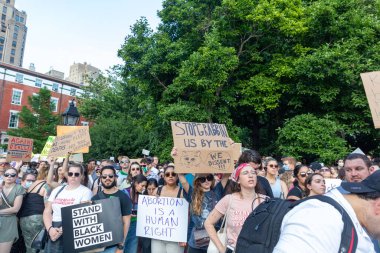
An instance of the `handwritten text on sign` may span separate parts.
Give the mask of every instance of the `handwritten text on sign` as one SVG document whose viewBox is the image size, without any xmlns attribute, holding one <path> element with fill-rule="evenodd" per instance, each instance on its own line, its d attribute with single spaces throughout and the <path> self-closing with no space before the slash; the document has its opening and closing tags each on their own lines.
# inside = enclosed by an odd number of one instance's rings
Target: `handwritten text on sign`
<svg viewBox="0 0 380 253">
<path fill-rule="evenodd" d="M 233 170 L 234 155 L 235 153 L 226 129 L 225 125 L 213 123 L 204 123 L 182 122 L 172 121 L 171 124 L 173 136 L 174 144 L 178 151 L 177 156 L 174 157 L 176 166 L 176 171 L 180 172 L 205 173 L 227 173 Z"/>
<path fill-rule="evenodd" d="M 85 147 L 91 146 L 91 142 L 88 128 L 82 128 L 61 136 L 56 137 L 52 146 L 49 153 L 49 156 L 56 157 L 63 156 L 70 152 L 73 152 L 82 148 Z"/>
<path fill-rule="evenodd" d="M 185 199 L 181 198 L 158 197 L 152 196 L 140 195 L 139 197 L 137 221 L 137 230 L 136 235 L 139 236 L 151 238 L 158 238 L 161 240 L 177 242 L 187 242 L 188 214 L 188 203 Z"/>
<path fill-rule="evenodd" d="M 12 136 L 8 136 L 8 144 L 7 161 L 30 161 L 32 157 L 31 156 L 33 148 L 33 139 L 17 137 Z"/>
</svg>

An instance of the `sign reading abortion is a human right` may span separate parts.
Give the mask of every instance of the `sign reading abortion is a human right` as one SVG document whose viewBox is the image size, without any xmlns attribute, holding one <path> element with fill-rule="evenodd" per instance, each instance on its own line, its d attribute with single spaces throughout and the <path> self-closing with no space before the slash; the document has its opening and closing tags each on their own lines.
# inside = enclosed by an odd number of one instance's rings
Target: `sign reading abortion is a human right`
<svg viewBox="0 0 380 253">
<path fill-rule="evenodd" d="M 123 242 L 123 226 L 120 208 L 120 201 L 116 198 L 109 198 L 111 199 L 106 199 L 94 201 L 94 204 L 87 203 L 69 206 L 61 209 L 62 216 L 64 252 L 81 252 L 117 244 Z"/>
<path fill-rule="evenodd" d="M 137 221 L 137 226 L 136 235 L 138 236 L 152 238 L 166 241 L 181 242 L 187 242 L 188 217 L 188 210 L 189 204 L 185 199 L 181 198 L 160 197 L 143 195 L 139 195 Z"/>
</svg>

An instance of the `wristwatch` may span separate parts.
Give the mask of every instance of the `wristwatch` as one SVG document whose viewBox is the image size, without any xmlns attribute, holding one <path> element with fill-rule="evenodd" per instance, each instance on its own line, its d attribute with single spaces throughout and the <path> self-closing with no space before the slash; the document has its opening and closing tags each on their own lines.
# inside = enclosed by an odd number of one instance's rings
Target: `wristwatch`
<svg viewBox="0 0 380 253">
<path fill-rule="evenodd" d="M 117 247 L 119 250 L 123 250 L 124 249 L 124 245 L 120 244 L 118 244 Z"/>
</svg>

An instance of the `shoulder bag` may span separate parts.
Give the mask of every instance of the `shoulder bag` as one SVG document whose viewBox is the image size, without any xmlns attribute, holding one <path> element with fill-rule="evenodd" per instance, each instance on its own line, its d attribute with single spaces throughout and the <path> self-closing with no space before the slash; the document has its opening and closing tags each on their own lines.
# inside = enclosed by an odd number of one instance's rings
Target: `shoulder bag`
<svg viewBox="0 0 380 253">
<path fill-rule="evenodd" d="M 227 244 L 227 225 L 226 225 L 228 218 L 228 214 L 230 210 L 233 196 L 230 194 L 229 204 L 226 212 L 224 216 L 223 221 L 221 227 L 217 233 L 217 235 L 219 239 L 226 248 Z M 211 239 L 207 250 L 207 253 L 219 253 L 219 251 L 217 247 Z"/>
</svg>

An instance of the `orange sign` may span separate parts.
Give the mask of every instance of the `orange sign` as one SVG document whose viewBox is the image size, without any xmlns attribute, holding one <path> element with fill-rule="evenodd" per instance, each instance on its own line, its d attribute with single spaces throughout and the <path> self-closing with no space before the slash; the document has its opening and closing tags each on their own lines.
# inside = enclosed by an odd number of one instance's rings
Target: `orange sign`
<svg viewBox="0 0 380 253">
<path fill-rule="evenodd" d="M 9 161 L 26 161 L 26 162 L 30 161 L 32 157 L 33 143 L 33 139 L 10 136 L 8 138 L 8 148 L 6 160 Z"/>
<path fill-rule="evenodd" d="M 79 129 L 87 129 L 89 132 L 89 127 L 87 126 L 62 126 L 58 125 L 57 128 L 57 136 L 61 136 L 69 133 Z M 71 153 L 89 153 L 89 147 L 83 147 L 85 148 L 81 148 L 81 149 Z"/>
</svg>

